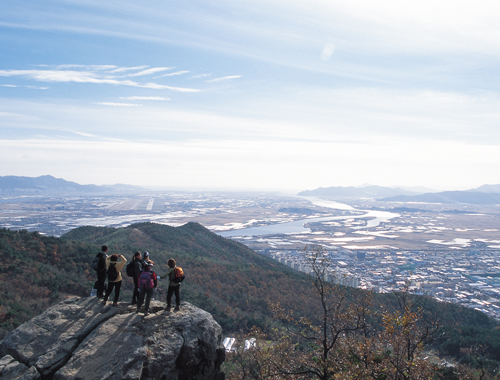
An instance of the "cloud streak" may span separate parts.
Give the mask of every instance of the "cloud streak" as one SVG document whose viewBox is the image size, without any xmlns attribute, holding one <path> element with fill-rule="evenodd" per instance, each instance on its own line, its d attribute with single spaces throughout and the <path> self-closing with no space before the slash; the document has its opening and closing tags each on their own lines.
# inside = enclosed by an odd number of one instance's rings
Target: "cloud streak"
<svg viewBox="0 0 500 380">
<path fill-rule="evenodd" d="M 142 106 L 142 104 L 124 103 L 105 102 L 101 102 L 99 103 L 95 103 L 95 104 L 104 106 L 123 107 L 135 107 Z"/>
<path fill-rule="evenodd" d="M 213 83 L 225 81 L 235 79 L 241 78 L 243 76 L 241 75 L 234 75 L 232 76 L 227 76 L 216 78 L 209 80 L 204 81 L 208 83 Z"/>
<path fill-rule="evenodd" d="M 105 75 L 99 75 L 98 73 L 87 71 L 63 70 L 0 70 L 0 77 L 21 77 L 42 82 L 69 82 L 82 83 L 105 84 L 136 87 L 160 90 L 167 90 L 190 93 L 199 92 L 202 90 L 196 89 L 179 87 L 163 85 L 151 82 L 147 83 L 140 83 L 135 81 L 115 79 L 114 77 Z"/>
<path fill-rule="evenodd" d="M 190 72 L 188 71 L 176 71 L 178 72 L 169 73 L 161 75 L 157 77 L 156 78 L 172 76 L 175 76 L 182 75 Z"/>
<path fill-rule="evenodd" d="M 171 99 L 169 98 L 162 97 L 148 96 L 130 96 L 128 97 L 120 97 L 120 99 L 129 100 L 142 100 L 161 101 L 167 101 Z"/>
<path fill-rule="evenodd" d="M 132 77 L 140 76 L 144 76 L 153 74 L 164 71 L 173 69 L 169 67 L 158 67 L 156 68 L 152 68 L 140 71 L 141 72 L 131 74 L 127 74 L 127 76 Z"/>
</svg>

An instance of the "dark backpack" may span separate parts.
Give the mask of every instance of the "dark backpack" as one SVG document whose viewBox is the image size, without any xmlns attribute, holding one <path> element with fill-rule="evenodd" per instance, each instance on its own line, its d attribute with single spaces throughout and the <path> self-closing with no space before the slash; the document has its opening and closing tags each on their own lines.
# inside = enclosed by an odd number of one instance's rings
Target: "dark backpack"
<svg viewBox="0 0 500 380">
<path fill-rule="evenodd" d="M 174 275 L 173 282 L 178 283 L 184 281 L 185 277 L 183 270 L 181 267 L 175 267 L 174 270 Z"/>
<path fill-rule="evenodd" d="M 113 281 L 117 280 L 118 276 L 118 272 L 116 268 L 116 264 L 115 262 L 111 262 L 109 266 L 107 271 L 108 281 Z"/>
<path fill-rule="evenodd" d="M 152 276 L 152 272 L 148 271 L 144 271 L 140 274 L 139 281 L 139 288 L 149 289 L 153 289 L 154 287 L 154 281 Z"/>
<path fill-rule="evenodd" d="M 92 261 L 91 266 L 93 270 L 97 271 L 99 270 L 99 266 L 100 258 L 97 254 L 94 259 Z"/>
<path fill-rule="evenodd" d="M 133 261 L 128 264 L 127 264 L 126 268 L 126 272 L 127 276 L 132 277 L 134 277 L 135 272 L 134 269 L 135 262 Z"/>
</svg>

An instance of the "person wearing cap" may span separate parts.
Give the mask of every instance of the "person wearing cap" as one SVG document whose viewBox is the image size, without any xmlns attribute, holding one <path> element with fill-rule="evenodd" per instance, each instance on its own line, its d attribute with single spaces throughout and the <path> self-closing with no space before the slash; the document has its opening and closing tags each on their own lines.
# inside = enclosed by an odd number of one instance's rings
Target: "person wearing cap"
<svg viewBox="0 0 500 380">
<path fill-rule="evenodd" d="M 143 267 L 143 269 L 139 277 L 137 285 L 140 291 L 137 306 L 137 314 L 144 302 L 144 298 L 146 297 L 145 307 L 144 312 L 144 316 L 149 315 L 149 308 L 154 289 L 157 287 L 157 277 L 155 273 L 152 269 L 153 265 L 151 261 L 146 261 Z"/>
<path fill-rule="evenodd" d="M 150 259 L 150 255 L 149 252 L 145 251 L 144 250 L 141 263 L 143 267 L 144 267 L 147 262 L 153 263 L 151 264 L 154 265 L 154 262 Z"/>
</svg>

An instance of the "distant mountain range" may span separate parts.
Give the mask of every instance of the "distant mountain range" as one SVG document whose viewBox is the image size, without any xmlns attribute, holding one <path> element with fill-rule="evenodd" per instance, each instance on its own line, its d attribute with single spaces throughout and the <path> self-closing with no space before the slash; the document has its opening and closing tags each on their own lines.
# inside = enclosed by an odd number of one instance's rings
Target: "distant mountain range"
<svg viewBox="0 0 500 380">
<path fill-rule="evenodd" d="M 142 189 L 141 187 L 121 184 L 97 186 L 99 185 L 81 185 L 77 183 L 58 178 L 48 175 L 36 177 L 10 176 L 0 176 L 0 194 L 32 194 L 55 193 L 111 193 L 137 191 Z"/>
<path fill-rule="evenodd" d="M 491 193 L 476 191 L 472 191 L 449 191 L 437 193 L 429 193 L 409 196 L 407 195 L 402 195 L 379 199 L 385 201 L 412 202 L 439 203 L 456 203 L 479 204 L 500 204 L 500 193 Z"/>
<path fill-rule="evenodd" d="M 373 186 L 357 187 L 329 187 L 325 188 L 321 187 L 314 190 L 302 191 L 297 195 L 304 196 L 320 196 L 335 197 L 358 198 L 366 197 L 371 198 L 375 198 L 388 197 L 402 195 L 414 195 L 419 193 L 399 188 L 393 188 L 371 185 Z"/>
<path fill-rule="evenodd" d="M 336 198 L 340 199 L 344 198 L 373 198 L 383 201 L 406 202 L 445 203 L 489 204 L 500 204 L 500 185 L 484 185 L 474 189 L 463 191 L 453 191 L 435 192 L 419 193 L 406 190 L 399 188 L 393 188 L 378 186 L 352 187 L 337 187 L 319 188 L 314 190 L 302 191 L 297 195 L 304 196 L 312 196 Z"/>
</svg>

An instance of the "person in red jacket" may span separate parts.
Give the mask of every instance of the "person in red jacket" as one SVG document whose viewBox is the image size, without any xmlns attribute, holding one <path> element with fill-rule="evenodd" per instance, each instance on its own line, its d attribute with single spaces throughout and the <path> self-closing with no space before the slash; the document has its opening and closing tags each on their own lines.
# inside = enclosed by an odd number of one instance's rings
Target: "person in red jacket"
<svg viewBox="0 0 500 380">
<path fill-rule="evenodd" d="M 155 273 L 152 269 L 153 263 L 146 261 L 143 268 L 138 280 L 139 297 L 136 312 L 138 313 L 144 301 L 145 296 L 146 298 L 145 306 L 144 313 L 145 311 L 145 316 L 149 315 L 148 309 L 149 311 L 150 301 L 154 290 L 157 286 L 157 277 Z"/>
</svg>

